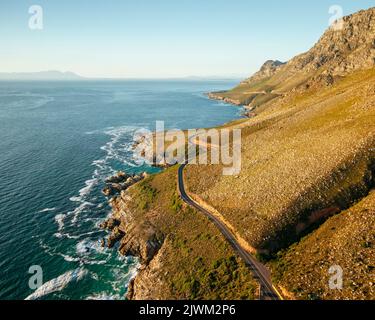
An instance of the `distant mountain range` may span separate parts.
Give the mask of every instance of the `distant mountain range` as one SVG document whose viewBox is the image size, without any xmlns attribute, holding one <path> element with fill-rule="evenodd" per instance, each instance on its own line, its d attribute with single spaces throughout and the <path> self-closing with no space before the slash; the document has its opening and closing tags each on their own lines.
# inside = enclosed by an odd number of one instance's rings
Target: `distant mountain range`
<svg viewBox="0 0 375 320">
<path fill-rule="evenodd" d="M 73 72 L 68 71 L 66 72 L 51 70 L 52 71 L 28 72 L 20 72 L 4 73 L 0 72 L 0 80 L 20 81 L 43 80 L 54 80 L 52 81 L 62 80 L 66 81 L 67 80 L 110 80 L 135 80 L 139 78 L 133 78 L 125 77 L 121 78 L 113 77 L 115 78 L 107 77 L 83 77 Z M 210 80 L 239 80 L 245 78 L 238 75 L 225 75 L 221 76 L 192 76 L 182 77 L 160 78 L 140 78 L 138 79 L 172 80 L 176 79 L 193 80 L 199 81 Z"/>
<path fill-rule="evenodd" d="M 18 73 L 0 73 L 0 80 L 81 80 L 86 79 L 72 72 L 49 71 L 40 71 L 42 72 Z"/>
</svg>

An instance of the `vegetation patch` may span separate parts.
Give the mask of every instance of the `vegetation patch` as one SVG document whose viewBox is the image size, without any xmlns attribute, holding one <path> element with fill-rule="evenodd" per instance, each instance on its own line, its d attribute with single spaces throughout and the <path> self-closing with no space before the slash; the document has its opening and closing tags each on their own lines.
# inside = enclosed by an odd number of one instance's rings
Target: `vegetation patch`
<svg viewBox="0 0 375 320">
<path fill-rule="evenodd" d="M 151 177 L 143 182 L 136 185 L 125 194 L 120 202 L 126 209 L 127 240 L 132 241 L 142 236 L 146 237 L 143 241 L 153 243 L 154 239 L 164 239 L 161 247 L 156 254 L 142 270 L 137 277 L 132 287 L 132 298 L 137 299 L 254 299 L 257 286 L 249 270 L 240 258 L 233 256 L 233 250 L 215 226 L 201 213 L 182 203 L 177 192 L 177 174 L 178 166 L 174 166 L 157 175 Z"/>
</svg>

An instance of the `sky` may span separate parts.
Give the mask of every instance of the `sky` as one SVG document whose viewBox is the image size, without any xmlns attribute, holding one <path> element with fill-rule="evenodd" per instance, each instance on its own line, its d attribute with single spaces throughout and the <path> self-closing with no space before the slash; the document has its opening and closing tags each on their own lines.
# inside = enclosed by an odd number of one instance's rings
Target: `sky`
<svg viewBox="0 0 375 320">
<path fill-rule="evenodd" d="M 319 38 L 328 26 L 330 18 L 329 8 L 334 5 L 341 5 L 344 15 L 375 6 L 375 0 L 316 0 L 312 1 L 286 0 L 105 0 L 0 0 L 0 72 L 29 72 L 49 70 L 71 71 L 87 77 L 132 78 L 162 78 L 195 76 L 206 77 L 245 77 L 256 71 L 268 59 L 286 61 L 298 54 L 308 50 Z M 31 5 L 40 5 L 43 10 L 43 29 L 29 29 L 29 21 L 33 14 L 28 13 Z"/>
</svg>

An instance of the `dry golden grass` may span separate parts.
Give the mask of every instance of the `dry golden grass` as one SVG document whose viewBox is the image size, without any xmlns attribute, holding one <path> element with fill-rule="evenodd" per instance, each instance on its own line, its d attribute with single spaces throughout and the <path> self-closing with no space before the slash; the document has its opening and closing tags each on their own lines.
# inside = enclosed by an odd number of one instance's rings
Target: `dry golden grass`
<svg viewBox="0 0 375 320">
<path fill-rule="evenodd" d="M 374 159 L 375 135 L 375 69 L 357 73 L 340 81 L 333 86 L 320 90 L 311 90 L 302 94 L 294 93 L 266 104 L 261 114 L 239 125 L 243 129 L 242 170 L 239 176 L 222 176 L 222 169 L 218 166 L 188 166 L 187 177 L 190 190 L 219 211 L 241 234 L 252 246 L 265 251 L 273 251 L 286 246 L 300 237 L 303 232 L 296 227 L 303 221 L 308 221 L 311 214 L 329 208 L 344 209 L 351 205 L 352 201 L 365 195 L 370 187 L 368 179 L 372 173 L 369 167 Z"/>
<path fill-rule="evenodd" d="M 283 287 L 293 294 L 296 299 L 356 299 L 360 300 L 375 299 L 375 192 L 372 192 L 368 197 L 348 210 L 328 220 L 318 229 L 285 252 L 280 254 L 277 260 L 271 263 L 274 276 L 274 282 Z M 333 266 L 340 266 L 343 270 L 343 290 L 333 290 L 328 286 L 331 275 L 328 271 Z"/>
<path fill-rule="evenodd" d="M 304 299 L 321 298 L 373 298 L 373 290 L 368 280 L 373 271 L 374 207 L 373 195 L 351 209 L 356 201 L 366 196 L 374 186 L 375 156 L 375 69 L 356 73 L 327 88 L 319 90 L 315 88 L 302 93 L 294 92 L 264 104 L 255 118 L 236 121 L 222 126 L 224 128 L 242 128 L 242 173 L 237 176 L 222 176 L 222 166 L 189 165 L 186 170 L 186 182 L 189 192 L 216 209 L 250 247 L 257 249 L 261 257 L 275 258 L 278 251 L 291 245 L 310 233 L 309 237 L 278 256 L 272 263 L 275 281 L 298 298 Z M 240 260 L 234 257 L 231 249 L 213 225 L 199 213 L 181 203 L 176 190 L 177 168 L 173 167 L 158 175 L 153 176 L 129 190 L 130 201 L 124 199 L 126 216 L 125 221 L 128 227 L 125 243 L 135 237 L 149 239 L 151 233 L 163 241 L 163 245 L 156 257 L 140 273 L 135 282 L 135 297 L 139 299 L 254 299 L 256 285 L 249 272 Z M 349 274 L 344 291 L 334 293 L 326 290 L 325 285 L 327 281 L 326 267 L 330 264 L 341 264 Z M 356 271 L 362 277 L 363 281 L 357 280 Z M 346 213 L 336 214 L 350 207 Z M 332 214 L 336 216 L 324 223 Z M 322 225 L 317 231 L 312 231 Z"/>
</svg>

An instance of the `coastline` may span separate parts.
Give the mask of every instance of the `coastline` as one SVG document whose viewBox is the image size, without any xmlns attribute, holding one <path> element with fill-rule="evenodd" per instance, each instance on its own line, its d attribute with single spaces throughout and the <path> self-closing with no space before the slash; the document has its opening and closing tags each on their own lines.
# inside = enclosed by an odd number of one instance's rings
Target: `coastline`
<svg viewBox="0 0 375 320">
<path fill-rule="evenodd" d="M 255 107 L 250 105 L 246 105 L 240 102 L 242 101 L 234 99 L 233 99 L 220 95 L 221 93 L 225 93 L 222 91 L 218 91 L 220 92 L 209 92 L 205 94 L 208 98 L 213 100 L 225 102 L 225 103 L 244 108 L 243 116 L 248 117 L 246 118 L 251 118 L 255 116 L 254 109 L 255 111 Z"/>
<path fill-rule="evenodd" d="M 122 234 L 116 240 L 119 252 L 123 255 L 136 256 L 139 260 L 140 266 L 135 276 L 128 285 L 127 299 L 134 300 L 207 299 L 254 299 L 256 295 L 257 285 L 241 259 L 234 254 L 230 246 L 221 235 L 219 230 L 205 217 L 183 203 L 178 196 L 176 177 L 178 166 L 173 166 L 157 174 L 148 176 L 110 200 L 113 211 L 107 225 L 115 225 L 115 235 Z M 217 282 L 217 286 L 213 286 L 212 281 Z"/>
<path fill-rule="evenodd" d="M 100 227 L 105 230 L 109 231 L 108 240 L 102 239 L 102 246 L 108 245 L 109 248 L 113 248 L 119 242 L 118 251 L 125 256 L 133 256 L 139 259 L 140 263 L 140 267 L 135 275 L 130 281 L 128 285 L 127 299 L 132 300 L 148 299 L 153 296 L 154 292 L 148 288 L 152 288 L 158 279 L 152 279 L 153 270 L 160 268 L 162 256 L 161 252 L 165 242 L 171 234 L 157 235 L 161 232 L 147 223 L 147 212 L 140 221 L 134 217 L 140 215 L 134 210 L 137 210 L 134 199 L 131 195 L 133 189 L 154 176 L 159 175 L 171 168 L 172 170 L 178 165 L 172 166 L 161 166 L 154 163 L 153 166 L 162 169 L 162 171 L 151 176 L 146 173 L 144 173 L 132 180 L 131 183 L 125 183 L 122 188 L 120 184 L 130 178 L 126 173 L 120 172 L 116 175 L 107 179 L 107 185 L 102 191 L 108 198 L 108 202 L 112 208 L 112 212 L 108 219 L 103 222 Z M 253 116 L 247 107 L 229 99 L 221 99 L 216 97 L 214 92 L 204 94 L 208 99 L 225 102 L 229 105 L 245 108 L 242 116 L 249 118 Z M 229 125 L 237 120 L 233 119 L 230 121 L 217 126 L 216 128 Z M 112 180 L 118 185 L 112 186 L 107 186 Z M 142 287 L 143 293 L 139 292 Z M 159 291 L 156 295 L 160 295 Z"/>
</svg>

